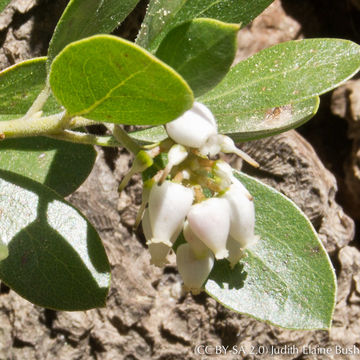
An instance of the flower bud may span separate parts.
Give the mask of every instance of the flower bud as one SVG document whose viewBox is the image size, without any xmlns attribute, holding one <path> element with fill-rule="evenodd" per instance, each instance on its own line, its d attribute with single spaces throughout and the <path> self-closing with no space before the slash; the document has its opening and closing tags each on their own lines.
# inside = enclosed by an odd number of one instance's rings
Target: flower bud
<svg viewBox="0 0 360 360">
<path fill-rule="evenodd" d="M 209 109 L 201 103 L 195 102 L 192 108 L 184 113 L 182 116 L 166 124 L 166 129 L 169 136 L 172 139 L 177 143 L 188 147 L 199 148 L 205 143 L 210 136 L 217 133 L 217 126 L 214 117 Z"/>
<path fill-rule="evenodd" d="M 229 234 L 230 224 L 230 210 L 228 202 L 226 200 L 219 198 L 210 198 L 200 203 L 193 205 L 189 211 L 187 219 L 192 231 L 206 246 L 212 250 L 215 255 L 216 259 L 222 259 L 228 257 L 228 251 L 226 248 L 226 242 Z"/>
<path fill-rule="evenodd" d="M 185 160 L 188 155 L 188 152 L 185 147 L 179 144 L 174 144 L 170 149 L 168 153 L 168 163 L 165 168 L 163 174 L 161 178 L 160 183 L 162 183 L 168 175 L 172 169 L 173 167 L 178 165 Z"/>
<path fill-rule="evenodd" d="M 194 197 L 192 189 L 184 187 L 185 186 L 169 181 L 165 181 L 161 186 L 154 185 L 151 190 L 149 198 L 149 215 L 152 232 L 152 237 L 148 244 L 153 243 L 162 243 L 172 247 L 171 239 L 176 232 L 183 224 L 185 218 L 191 207 Z"/>
<path fill-rule="evenodd" d="M 220 177 L 226 178 L 231 182 L 234 176 L 233 173 L 233 169 L 229 164 L 224 161 L 220 160 L 218 160 L 214 163 L 213 170 L 215 174 L 216 175 Z"/>
<path fill-rule="evenodd" d="M 255 222 L 255 211 L 254 204 L 251 197 L 245 187 L 239 182 L 238 183 L 232 184 L 222 197 L 222 198 L 227 200 L 230 207 L 230 234 L 240 245 L 243 249 L 257 238 L 254 234 Z"/>
<path fill-rule="evenodd" d="M 151 258 L 150 263 L 158 267 L 162 267 L 169 262 L 168 261 L 167 257 L 171 249 L 169 245 L 162 243 L 148 243 L 148 247 Z M 144 234 L 147 241 L 151 241 L 152 237 L 152 231 L 150 223 L 149 211 L 150 210 L 146 209 L 142 221 L 142 225 Z M 173 244 L 175 242 L 180 233 L 182 228 L 180 226 L 169 241 Z"/>
<path fill-rule="evenodd" d="M 194 233 L 189 225 L 188 221 L 185 221 L 183 229 L 183 234 L 185 239 L 188 243 L 190 245 L 191 249 L 196 257 L 196 258 L 200 259 L 203 258 L 208 255 L 209 249 Z"/>
<path fill-rule="evenodd" d="M 142 150 L 138 152 L 138 153 L 135 157 L 133 164 L 129 171 L 125 176 L 121 182 L 118 188 L 118 191 L 121 192 L 126 186 L 129 182 L 132 176 L 136 173 L 142 172 L 143 171 L 153 165 L 153 159 L 146 151 Z"/>
<path fill-rule="evenodd" d="M 215 176 L 214 178 L 217 179 L 217 182 L 219 186 L 220 191 L 224 191 L 225 190 L 232 184 L 234 176 L 232 167 L 225 162 L 221 160 L 218 160 L 214 163 L 212 171 Z"/>
<path fill-rule="evenodd" d="M 176 255 L 178 270 L 184 282 L 184 286 L 195 294 L 200 292 L 202 286 L 206 280 L 210 273 L 214 264 L 214 257 L 209 250 L 208 253 L 204 258 L 198 259 L 193 252 L 189 244 L 183 244 L 178 247 Z"/>
<path fill-rule="evenodd" d="M 181 162 L 185 160 L 188 155 L 188 152 L 185 147 L 179 144 L 174 144 L 170 149 L 168 153 L 168 163 L 169 163 L 173 166 L 179 165 Z"/>
</svg>

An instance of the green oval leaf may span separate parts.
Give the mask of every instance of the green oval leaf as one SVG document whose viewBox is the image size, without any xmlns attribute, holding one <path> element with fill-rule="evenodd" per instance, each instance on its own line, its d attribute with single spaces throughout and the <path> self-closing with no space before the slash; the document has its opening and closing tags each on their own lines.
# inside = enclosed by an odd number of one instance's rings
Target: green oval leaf
<svg viewBox="0 0 360 360">
<path fill-rule="evenodd" d="M 219 83 L 229 70 L 235 56 L 237 47 L 237 33 L 240 27 L 239 25 L 223 23 L 212 19 L 196 19 L 178 26 L 169 32 L 161 44 L 156 53 L 157 57 L 169 65 L 181 75 L 187 82 L 193 91 L 195 96 L 199 96 L 210 90 Z"/>
<path fill-rule="evenodd" d="M 46 57 L 40 57 L 24 61 L 8 68 L 0 72 L 0 121 L 23 117 L 26 113 L 40 92 L 44 89 L 46 82 Z M 50 96 L 43 109 L 44 113 L 47 115 L 57 113 L 62 111 L 60 106 L 54 97 Z"/>
<path fill-rule="evenodd" d="M 167 138 L 168 136 L 166 131 L 164 127 L 162 126 L 155 126 L 148 128 L 144 129 L 135 131 L 129 133 L 130 136 L 141 143 L 147 144 L 150 143 L 156 143 L 161 141 Z"/>
<path fill-rule="evenodd" d="M 207 293 L 225 306 L 235 311 L 246 314 L 278 326 L 293 329 L 329 329 L 335 302 L 336 285 L 334 271 L 327 254 L 310 222 L 296 205 L 284 196 L 273 189 L 244 174 L 236 174 L 254 197 L 256 212 L 256 226 L 255 233 L 260 236 L 260 240 L 246 251 L 247 255 L 232 271 L 226 261 L 217 262 L 205 286 Z"/>
<path fill-rule="evenodd" d="M 95 34 L 104 33 L 111 33 L 127 16 L 135 7 L 139 0 L 90 0 L 71 0 L 67 6 L 62 16 L 57 25 L 50 43 L 48 53 L 48 68 L 54 58 L 67 44 Z"/>
<path fill-rule="evenodd" d="M 61 104 L 66 108 L 70 115 L 81 115 L 93 120 L 115 123 L 140 125 L 147 124 L 163 124 L 176 118 L 192 106 L 193 100 L 192 92 L 184 80 L 172 69 L 139 47 L 125 40 L 112 36 L 103 35 L 93 37 L 70 44 L 57 56 L 52 65 L 50 75 L 50 84 L 54 94 Z"/>
<path fill-rule="evenodd" d="M 274 1 L 272 0 L 186 0 L 150 0 L 147 12 L 136 41 L 139 45 L 151 51 L 156 50 L 162 40 L 169 31 L 177 25 L 199 17 L 211 18 L 228 23 L 239 23 L 246 25 L 264 10 L 268 6 Z"/>
<path fill-rule="evenodd" d="M 247 141 L 274 135 L 301 126 L 313 117 L 317 112 L 319 104 L 319 98 L 315 97 L 283 106 L 279 107 L 275 107 L 268 109 L 261 109 L 249 112 L 241 112 L 237 113 L 234 120 L 234 114 L 226 108 L 221 109 L 221 113 L 217 107 L 213 113 L 218 121 L 218 126 L 219 132 L 229 135 L 236 141 Z"/>
<path fill-rule="evenodd" d="M 29 179 L 4 171 L 0 171 L 0 207 L 2 211 L 0 219 L 0 229 L 3 242 L 7 244 L 9 251 L 9 256 L 4 260 L 0 262 L 0 279 L 20 295 L 37 305 L 57 310 L 83 310 L 104 306 L 109 286 L 110 276 L 110 268 L 103 245 L 95 230 L 87 220 L 74 208 L 58 196 L 55 192 L 40 184 Z"/>
<path fill-rule="evenodd" d="M 218 122 L 219 133 L 225 134 L 237 141 L 247 141 L 280 133 L 299 126 L 311 119 L 316 114 L 320 99 L 316 97 L 284 106 L 267 109 L 262 109 L 250 112 L 238 112 L 234 121 L 234 114 L 226 108 L 221 109 L 220 113 L 213 112 Z M 133 138 L 144 143 L 154 143 L 159 142 L 167 138 L 167 134 L 163 126 L 157 126 L 129 133 Z"/>
<path fill-rule="evenodd" d="M 233 67 L 228 74 L 219 85 L 198 100 L 206 104 L 219 116 L 225 111 L 233 114 L 231 121 L 235 121 L 238 113 L 255 111 L 283 106 L 311 98 L 324 93 L 336 87 L 354 75 L 360 69 L 360 46 L 347 40 L 329 39 L 310 39 L 304 40 L 285 42 L 266 49 Z"/>
<path fill-rule="evenodd" d="M 76 190 L 83 182 L 92 170 L 96 157 L 96 152 L 92 146 L 65 142 L 42 137 L 30 137 L 32 138 L 10 139 L 6 139 L 1 142 L 0 147 L 0 169 L 10 171 L 24 176 L 48 186 L 63 196 L 67 196 Z"/>
</svg>

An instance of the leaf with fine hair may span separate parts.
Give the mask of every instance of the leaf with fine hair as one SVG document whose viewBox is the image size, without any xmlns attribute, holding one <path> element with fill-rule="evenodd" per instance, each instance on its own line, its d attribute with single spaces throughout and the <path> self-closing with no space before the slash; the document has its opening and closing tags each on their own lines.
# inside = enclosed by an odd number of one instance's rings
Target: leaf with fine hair
<svg viewBox="0 0 360 360">
<path fill-rule="evenodd" d="M 308 39 L 304 40 L 292 41 L 279 44 L 266 49 L 239 63 L 230 70 L 221 83 L 197 100 L 206 104 L 213 112 L 219 121 L 236 121 L 240 113 L 280 107 L 316 97 L 333 89 L 341 84 L 358 72 L 360 67 L 360 46 L 350 41 L 334 39 Z"/>
<path fill-rule="evenodd" d="M 229 70 L 235 56 L 237 47 L 237 33 L 240 27 L 239 25 L 223 23 L 219 21 L 211 19 L 196 19 L 180 25 L 171 30 L 164 39 L 161 44 L 156 53 L 157 57 L 169 65 L 181 75 L 187 82 L 194 93 L 195 97 L 202 95 L 214 87 L 219 83 Z"/>
<path fill-rule="evenodd" d="M 31 137 L 27 138 L 22 138 L 6 139 L 1 142 L 0 153 L 0 169 L 10 171 L 37 181 L 53 189 L 59 194 L 63 196 L 67 196 L 74 192 L 84 181 L 90 173 L 95 162 L 96 156 L 96 152 L 93 146 L 65 142 L 53 139 L 42 137 Z"/>
<path fill-rule="evenodd" d="M 121 124 L 148 125 L 163 124 L 176 118 L 193 105 L 193 93 L 181 76 L 168 66 L 138 46 L 128 41 L 109 35 L 99 35 L 75 42 L 67 46 L 53 61 L 50 74 L 50 85 L 55 96 L 71 116 L 80 115 L 92 120 Z"/>
<path fill-rule="evenodd" d="M 214 114 L 217 120 L 219 132 L 228 135 L 235 141 L 247 141 L 277 134 L 297 127 L 303 124 L 309 120 L 316 114 L 319 103 L 319 97 L 312 98 L 284 106 L 265 109 L 259 109 L 252 111 L 243 111 L 239 110 L 236 114 L 227 111 L 227 109 L 216 109 L 220 112 Z M 143 143 L 155 143 L 163 140 L 168 136 L 163 126 L 156 126 L 146 129 L 135 131 L 129 134 L 135 139 Z"/>
<path fill-rule="evenodd" d="M 241 173 L 235 173 L 254 198 L 256 213 L 256 222 L 255 233 L 261 238 L 256 244 L 249 247 L 246 251 L 246 256 L 231 270 L 227 261 L 217 262 L 205 286 L 206 292 L 226 307 L 240 313 L 247 314 L 257 319 L 282 327 L 292 329 L 329 329 L 335 304 L 336 285 L 334 269 L 322 244 L 310 222 L 298 207 L 291 201 L 283 195 L 253 178 Z"/>
<path fill-rule="evenodd" d="M 186 0 L 150 0 L 147 12 L 136 41 L 136 43 L 154 53 L 165 36 L 171 29 L 180 24 L 196 18 L 210 18 L 229 23 L 240 23 L 244 26 L 257 16 L 268 6 L 274 1 L 272 0 Z"/>
<path fill-rule="evenodd" d="M 76 0 L 70 0 L 54 31 L 49 47 L 48 53 L 47 68 L 49 70 L 51 63 L 55 57 L 67 44 L 96 34 L 107 33 L 111 33 L 128 15 L 135 7 L 139 0 Z"/>
<path fill-rule="evenodd" d="M 24 116 L 34 101 L 46 85 L 46 57 L 40 57 L 21 62 L 0 72 L 0 121 L 4 120 L 8 120 Z M 61 107 L 53 96 L 51 94 L 43 109 L 44 114 L 47 115 L 54 114 L 63 111 Z"/>
<path fill-rule="evenodd" d="M 68 311 L 89 309 L 104 306 L 109 288 L 110 276 L 110 268 L 104 248 L 96 231 L 83 215 L 49 188 L 27 178 L 8 172 L 0 170 L 0 207 L 2 211 L 0 219 L 0 229 L 2 236 L 2 241 L 7 245 L 9 253 L 8 257 L 0 262 L 0 279 L 20 295 L 37 305 L 51 309 Z"/>
</svg>

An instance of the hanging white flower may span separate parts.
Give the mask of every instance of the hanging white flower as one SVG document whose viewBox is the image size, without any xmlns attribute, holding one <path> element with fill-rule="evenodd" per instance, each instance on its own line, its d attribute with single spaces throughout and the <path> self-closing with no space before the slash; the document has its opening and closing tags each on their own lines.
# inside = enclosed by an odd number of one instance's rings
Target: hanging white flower
<svg viewBox="0 0 360 360">
<path fill-rule="evenodd" d="M 168 163 L 169 163 L 173 166 L 179 165 L 181 162 L 185 160 L 188 155 L 188 152 L 185 147 L 179 144 L 174 144 L 170 149 L 168 153 Z"/>
<path fill-rule="evenodd" d="M 223 191 L 227 189 L 233 183 L 235 178 L 233 174 L 233 170 L 231 166 L 225 162 L 221 160 L 217 160 L 214 164 L 213 169 L 213 173 L 218 179 L 219 185 L 221 190 Z"/>
<path fill-rule="evenodd" d="M 183 230 L 183 234 L 186 241 L 187 241 L 191 248 L 195 256 L 200 259 L 208 255 L 209 249 L 204 243 L 204 242 L 199 239 L 192 230 L 187 220 L 184 223 Z"/>
<path fill-rule="evenodd" d="M 214 257 L 212 253 L 208 251 L 207 255 L 200 259 L 196 257 L 191 248 L 189 244 L 183 244 L 178 247 L 176 254 L 176 258 L 177 262 L 178 270 L 183 280 L 184 284 L 186 288 L 194 293 L 200 292 L 202 286 L 206 280 L 210 273 L 214 264 Z"/>
<path fill-rule="evenodd" d="M 206 246 L 212 250 L 215 255 L 216 259 L 222 259 L 228 257 L 228 251 L 226 248 L 226 242 L 229 234 L 230 224 L 230 210 L 228 201 L 220 198 L 210 198 L 200 203 L 193 205 L 190 210 L 187 218 L 191 229 L 195 234 Z"/>
<path fill-rule="evenodd" d="M 150 221 L 149 213 L 149 209 L 146 209 L 143 216 L 142 222 L 142 226 L 145 237 L 148 243 L 148 247 L 151 258 L 150 264 L 161 267 L 168 263 L 167 257 L 171 249 L 169 245 L 162 243 L 152 243 L 150 242 L 153 237 L 152 232 Z M 181 231 L 181 226 L 176 232 L 175 232 L 170 240 L 173 245 Z"/>
<path fill-rule="evenodd" d="M 255 210 L 253 201 L 251 196 L 245 187 L 238 181 L 236 183 L 232 184 L 222 197 L 223 199 L 227 200 L 230 207 L 230 234 L 240 245 L 243 248 L 254 242 L 257 238 L 254 233 L 255 223 Z"/>
<path fill-rule="evenodd" d="M 152 180 L 149 193 L 148 206 L 143 218 L 143 227 L 151 257 L 151 263 L 160 266 L 166 265 L 168 255 L 177 237 L 182 229 L 187 244 L 181 245 L 177 252 L 178 267 L 186 286 L 193 290 L 199 290 L 211 270 L 215 258 L 219 260 L 227 258 L 233 268 L 244 255 L 244 248 L 258 239 L 254 232 L 255 222 L 255 211 L 252 197 L 243 184 L 234 176 L 232 167 L 220 160 L 216 161 L 204 157 L 217 155 L 221 152 L 237 154 L 254 166 L 259 166 L 256 162 L 236 147 L 232 139 L 227 136 L 218 134 L 216 121 L 210 110 L 203 104 L 196 102 L 191 109 L 175 120 L 165 125 L 170 138 L 175 142 L 171 147 L 163 146 L 169 159 L 166 167 L 157 173 Z M 212 198 L 204 199 L 210 193 Z M 173 181 L 165 181 L 170 176 Z M 181 165 L 175 172 L 174 167 Z M 194 151 L 188 148 L 199 150 Z"/>
<path fill-rule="evenodd" d="M 185 160 L 188 155 L 188 152 L 184 146 L 179 144 L 174 144 L 170 149 L 168 153 L 168 163 L 165 168 L 162 176 L 160 182 L 164 181 L 172 169 L 173 167 L 178 165 Z"/>
<path fill-rule="evenodd" d="M 166 129 L 169 136 L 172 139 L 177 143 L 182 145 L 194 148 L 200 148 L 207 140 L 210 136 L 217 133 L 217 125 L 214 117 L 210 110 L 204 105 L 195 101 L 193 107 L 178 118 L 166 124 Z"/>
<path fill-rule="evenodd" d="M 176 232 L 182 225 L 187 214 L 191 207 L 194 197 L 192 189 L 186 187 L 180 184 L 169 181 L 166 181 L 162 184 L 153 186 L 150 192 L 149 199 L 149 215 L 152 234 L 152 238 L 147 243 L 162 243 L 172 247 L 171 239 Z"/>
</svg>

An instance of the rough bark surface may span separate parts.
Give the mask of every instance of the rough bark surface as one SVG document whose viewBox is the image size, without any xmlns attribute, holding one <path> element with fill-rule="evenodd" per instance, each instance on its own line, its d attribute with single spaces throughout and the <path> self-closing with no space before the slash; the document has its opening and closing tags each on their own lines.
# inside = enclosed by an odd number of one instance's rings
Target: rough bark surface
<svg viewBox="0 0 360 360">
<path fill-rule="evenodd" d="M 204 294 L 195 297 L 182 292 L 181 281 L 177 273 L 173 257 L 170 264 L 161 270 L 149 265 L 149 258 L 141 230 L 134 234 L 131 230 L 141 198 L 141 181 L 137 176 L 119 197 L 117 190 L 118 183 L 129 168 L 132 158 L 123 150 L 105 152 L 101 149 L 93 172 L 81 187 L 69 198 L 94 224 L 104 242 L 112 266 L 112 284 L 106 308 L 82 312 L 55 312 L 34 306 L 3 286 L 0 295 L 0 359 L 67 359 L 142 359 L 240 359 L 354 359 L 348 355 L 314 355 L 296 354 L 278 355 L 216 356 L 202 357 L 193 352 L 196 345 L 243 345 L 249 352 L 252 346 L 294 346 L 299 349 L 303 346 L 323 347 L 332 346 L 350 347 L 358 343 L 360 328 L 360 253 L 356 247 L 349 245 L 354 235 L 354 223 L 342 210 L 335 200 L 337 189 L 335 178 L 323 165 L 309 143 L 294 131 L 243 145 L 244 149 L 261 164 L 260 170 L 244 169 L 293 199 L 311 219 L 332 258 L 338 272 L 338 296 L 332 331 L 291 331 L 279 329 L 229 311 Z M 35 26 L 51 29 L 54 24 L 36 25 L 37 13 L 59 14 L 66 2 L 44 2 L 14 0 L 0 19 L 0 29 L 4 39 L 0 57 L 1 66 L 5 67 L 22 59 L 43 54 L 46 41 L 34 41 Z M 240 35 L 238 61 L 265 47 L 281 41 L 302 37 L 302 26 L 285 12 L 280 1 L 275 1 L 271 7 Z M 234 166 L 240 167 L 242 163 L 230 157 Z M 343 114 L 348 114 L 348 99 Z M 307 8 L 311 8 L 311 2 L 307 2 Z"/>
<path fill-rule="evenodd" d="M 306 214 L 319 234 L 329 254 L 333 255 L 340 249 L 348 244 L 354 238 L 354 223 L 343 211 L 341 207 L 335 201 L 337 186 L 335 178 L 324 166 L 309 143 L 294 130 L 286 133 L 260 140 L 249 142 L 243 145 L 243 149 L 260 163 L 260 170 L 247 169 L 262 181 L 279 190 L 294 201 Z"/>
<path fill-rule="evenodd" d="M 348 125 L 347 135 L 352 144 L 351 149 L 344 164 L 344 185 L 346 204 L 348 209 L 353 218 L 359 221 L 360 217 L 359 209 L 360 205 L 360 80 L 352 80 L 354 81 L 349 81 L 343 86 L 334 91 L 332 98 L 331 110 L 336 115 L 346 120 Z"/>
</svg>

